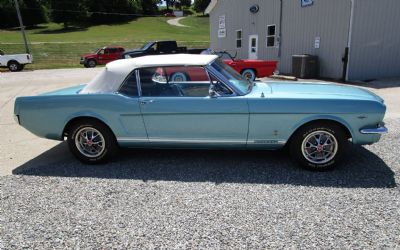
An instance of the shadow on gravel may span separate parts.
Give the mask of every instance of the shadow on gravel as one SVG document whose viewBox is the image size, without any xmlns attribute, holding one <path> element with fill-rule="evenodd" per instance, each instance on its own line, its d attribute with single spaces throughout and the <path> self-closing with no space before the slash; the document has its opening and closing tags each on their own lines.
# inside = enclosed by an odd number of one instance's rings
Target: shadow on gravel
<svg viewBox="0 0 400 250">
<path fill-rule="evenodd" d="M 173 150 L 137 149 L 122 150 L 115 161 L 107 164 L 94 166 L 81 164 L 70 155 L 65 141 L 12 171 L 16 175 L 24 175 L 70 177 L 83 177 L 117 179 L 128 179 L 148 181 L 210 182 L 218 183 L 242 183 L 298 185 L 305 186 L 355 188 L 389 188 L 396 187 L 393 171 L 378 156 L 362 147 L 354 147 L 351 156 L 341 164 L 335 170 L 327 172 L 311 172 L 298 167 L 290 161 L 287 153 L 283 151 L 218 151 L 196 150 Z"/>
</svg>

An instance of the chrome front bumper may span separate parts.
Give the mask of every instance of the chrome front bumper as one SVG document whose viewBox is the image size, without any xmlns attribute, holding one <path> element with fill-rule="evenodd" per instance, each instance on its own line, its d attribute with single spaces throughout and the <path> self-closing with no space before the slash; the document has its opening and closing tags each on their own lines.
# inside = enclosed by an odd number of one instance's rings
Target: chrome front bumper
<svg viewBox="0 0 400 250">
<path fill-rule="evenodd" d="M 388 133 L 388 129 L 383 125 L 379 125 L 378 127 L 374 128 L 365 128 L 360 130 L 360 133 L 363 134 L 384 134 Z"/>
</svg>

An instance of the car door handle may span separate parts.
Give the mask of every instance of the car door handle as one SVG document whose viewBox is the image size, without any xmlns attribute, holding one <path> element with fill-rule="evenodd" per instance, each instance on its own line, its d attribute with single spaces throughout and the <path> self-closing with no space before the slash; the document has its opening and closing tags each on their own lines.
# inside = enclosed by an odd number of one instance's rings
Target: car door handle
<svg viewBox="0 0 400 250">
<path fill-rule="evenodd" d="M 141 100 L 140 103 L 141 105 L 145 105 L 149 103 L 153 103 L 155 101 L 153 100 Z"/>
</svg>

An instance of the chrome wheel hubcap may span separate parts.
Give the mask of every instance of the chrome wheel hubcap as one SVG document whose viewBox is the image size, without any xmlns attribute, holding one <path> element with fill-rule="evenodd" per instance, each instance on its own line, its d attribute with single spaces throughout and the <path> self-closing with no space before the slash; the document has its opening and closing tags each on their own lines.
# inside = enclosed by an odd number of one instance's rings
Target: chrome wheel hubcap
<svg viewBox="0 0 400 250">
<path fill-rule="evenodd" d="M 84 127 L 79 130 L 76 135 L 75 140 L 75 144 L 80 153 L 87 157 L 92 158 L 98 157 L 99 156 L 104 152 L 105 148 L 105 141 L 103 135 L 97 130 L 91 127 Z"/>
<path fill-rule="evenodd" d="M 253 76 L 252 73 L 248 72 L 249 73 L 245 73 L 245 78 L 251 80 L 252 80 Z"/>
<path fill-rule="evenodd" d="M 303 140 L 302 145 L 302 153 L 305 158 L 310 162 L 316 164 L 323 164 L 328 162 L 332 160 L 336 156 L 338 149 L 338 144 L 336 139 L 334 135 L 326 131 L 316 131 L 311 133 Z"/>
</svg>

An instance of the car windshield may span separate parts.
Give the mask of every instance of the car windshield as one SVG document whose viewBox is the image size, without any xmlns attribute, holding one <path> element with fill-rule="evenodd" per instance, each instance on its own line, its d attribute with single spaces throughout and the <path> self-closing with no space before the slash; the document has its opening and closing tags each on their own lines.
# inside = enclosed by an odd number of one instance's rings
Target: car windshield
<svg viewBox="0 0 400 250">
<path fill-rule="evenodd" d="M 146 43 L 141 49 L 142 50 L 147 50 L 151 48 L 155 43 L 153 42 L 148 42 L 150 43 Z"/>
<path fill-rule="evenodd" d="M 232 68 L 224 63 L 221 59 L 216 59 L 211 65 L 212 67 L 220 73 L 233 85 L 242 92 L 247 94 L 247 93 L 251 91 L 253 84 L 253 83 L 249 81 L 244 78 Z"/>
</svg>

